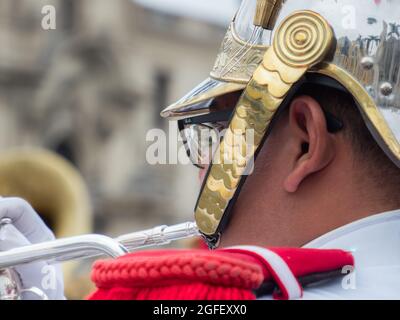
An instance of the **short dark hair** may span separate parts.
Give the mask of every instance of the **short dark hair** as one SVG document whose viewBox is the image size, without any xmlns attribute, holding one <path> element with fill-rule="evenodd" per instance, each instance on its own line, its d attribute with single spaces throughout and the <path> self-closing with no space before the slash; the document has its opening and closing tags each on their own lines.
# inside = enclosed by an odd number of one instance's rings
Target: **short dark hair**
<svg viewBox="0 0 400 320">
<path fill-rule="evenodd" d="M 386 200 L 391 201 L 400 206 L 400 199 L 397 199 L 400 188 L 400 169 L 391 161 L 378 144 L 367 127 L 359 110 L 356 103 L 351 95 L 344 91 L 320 85 L 312 84 L 304 84 L 295 96 L 308 95 L 315 99 L 321 106 L 326 111 L 330 113 L 342 121 L 344 125 L 343 132 L 344 136 L 350 140 L 355 158 L 357 167 L 362 167 L 366 169 L 366 179 L 369 179 L 378 188 L 382 191 Z M 364 166 L 359 166 L 361 162 Z"/>
</svg>

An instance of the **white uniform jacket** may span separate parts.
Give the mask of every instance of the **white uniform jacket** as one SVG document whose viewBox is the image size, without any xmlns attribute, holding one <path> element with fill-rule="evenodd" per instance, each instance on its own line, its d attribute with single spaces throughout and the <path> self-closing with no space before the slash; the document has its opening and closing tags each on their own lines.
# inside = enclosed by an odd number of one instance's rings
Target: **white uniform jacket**
<svg viewBox="0 0 400 320">
<path fill-rule="evenodd" d="M 304 248 L 329 249 L 341 249 L 352 252 L 355 260 L 355 267 L 353 272 L 341 278 L 337 278 L 309 286 L 304 288 L 302 299 L 346 299 L 350 300 L 361 299 L 400 299 L 400 210 L 375 215 L 361 220 L 360 220 L 330 232 L 307 244 Z M 265 296 L 260 299 L 271 299 L 271 296 Z M 343 270 L 344 274 L 352 270 Z"/>
</svg>

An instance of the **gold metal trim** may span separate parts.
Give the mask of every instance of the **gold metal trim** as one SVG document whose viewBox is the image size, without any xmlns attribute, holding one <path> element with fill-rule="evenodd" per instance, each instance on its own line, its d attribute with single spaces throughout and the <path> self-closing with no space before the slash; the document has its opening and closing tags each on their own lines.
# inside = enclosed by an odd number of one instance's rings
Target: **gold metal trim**
<svg viewBox="0 0 400 320">
<path fill-rule="evenodd" d="M 388 149 L 400 160 L 400 145 L 391 129 L 388 125 L 372 97 L 367 92 L 363 86 L 349 73 L 343 69 L 331 63 L 322 63 L 314 69 L 310 70 L 310 72 L 322 74 L 330 77 L 334 79 L 344 86 L 356 100 L 359 106 L 367 117 L 374 128 L 380 136 Z"/>
<path fill-rule="evenodd" d="M 267 50 L 262 63 L 258 67 L 246 88 L 235 109 L 233 117 L 224 138 L 216 152 L 205 184 L 201 192 L 195 214 L 196 222 L 201 232 L 208 236 L 213 236 L 218 232 L 218 228 L 230 201 L 235 194 L 242 178 L 248 171 L 255 153 L 259 147 L 273 117 L 292 87 L 310 68 L 323 61 L 335 42 L 333 31 L 325 19 L 317 13 L 310 11 L 299 11 L 287 17 L 278 28 L 275 37 L 272 47 Z M 254 131 L 254 140 L 249 152 L 247 136 L 248 130 Z M 307 29 L 310 32 L 302 32 Z"/>
<path fill-rule="evenodd" d="M 169 106 L 161 112 L 161 116 L 165 118 L 172 118 L 174 119 L 189 116 L 203 115 L 209 113 L 210 109 L 190 110 L 184 110 L 186 107 L 212 99 L 225 94 L 244 89 L 250 80 L 254 72 L 261 62 L 269 46 L 261 45 L 252 45 L 244 41 L 235 31 L 235 21 L 233 21 L 229 27 L 221 46 L 220 50 L 210 75 L 211 78 L 223 82 L 222 86 L 208 91 L 203 94 L 194 97 L 183 102 L 177 102 Z M 235 66 L 226 72 L 226 67 L 228 62 L 235 58 L 234 54 L 240 51 L 246 53 L 241 57 L 239 61 L 235 61 Z"/>
<path fill-rule="evenodd" d="M 239 45 L 244 46 L 250 47 L 266 51 L 269 47 L 269 46 L 261 44 L 249 45 L 249 43 L 244 40 L 237 34 L 235 26 L 235 21 L 232 21 L 230 26 L 228 30 L 230 30 L 232 36 L 235 42 L 237 42 Z"/>
<path fill-rule="evenodd" d="M 223 41 L 218 55 L 215 62 L 213 69 L 210 74 L 211 77 L 217 80 L 247 85 L 255 70 L 261 62 L 265 53 L 269 46 L 261 45 L 252 45 L 242 40 L 237 34 L 235 30 L 235 23 L 233 20 Z M 246 53 L 237 61 L 235 61 L 235 66 L 232 68 L 227 70 L 227 64 L 235 59 L 235 55 L 238 51 Z"/>
<path fill-rule="evenodd" d="M 284 0 L 257 0 L 257 5 L 256 14 L 254 20 L 254 25 L 263 27 L 265 29 L 272 30 L 275 26 L 277 19 L 279 13 L 282 7 Z"/>
</svg>

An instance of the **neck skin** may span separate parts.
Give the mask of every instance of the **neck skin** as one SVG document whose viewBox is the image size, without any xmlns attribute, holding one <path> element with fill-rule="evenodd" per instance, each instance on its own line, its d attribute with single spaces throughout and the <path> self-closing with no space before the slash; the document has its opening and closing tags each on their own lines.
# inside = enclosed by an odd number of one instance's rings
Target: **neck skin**
<svg viewBox="0 0 400 320">
<path fill-rule="evenodd" d="M 313 136 L 320 137 L 324 133 L 310 134 L 310 147 L 306 154 L 299 154 L 299 140 L 286 119 L 282 119 L 275 127 L 262 149 L 256 161 L 254 173 L 247 178 L 231 214 L 231 220 L 221 239 L 221 248 L 236 245 L 254 245 L 268 247 L 300 247 L 324 234 L 337 228 L 374 214 L 397 209 L 382 197 L 382 192 L 376 187 L 367 170 L 360 159 L 356 159 L 349 144 L 343 134 L 330 135 L 326 141 L 313 141 Z M 295 188 L 290 177 L 295 176 L 298 182 L 298 175 L 294 174 L 305 162 L 307 169 L 315 168 L 302 175 L 301 181 Z M 312 161 L 318 148 L 322 148 L 318 160 Z M 327 142 L 328 148 L 320 147 Z"/>
<path fill-rule="evenodd" d="M 257 172 L 247 180 L 233 211 L 230 223 L 220 242 L 222 247 L 242 244 L 275 247 L 300 247 L 328 232 L 345 225 L 371 215 L 396 209 L 387 204 L 383 203 L 378 194 L 364 185 L 365 177 L 355 174 L 348 174 L 355 171 L 350 161 L 346 161 L 347 155 L 344 153 L 336 156 L 333 166 L 329 170 L 316 174 L 308 179 L 295 194 L 288 193 L 277 185 L 270 184 L 262 188 L 256 188 L 252 185 L 261 185 L 265 180 L 276 181 L 276 174 L 258 176 Z M 261 197 L 261 190 L 265 197 Z"/>
</svg>

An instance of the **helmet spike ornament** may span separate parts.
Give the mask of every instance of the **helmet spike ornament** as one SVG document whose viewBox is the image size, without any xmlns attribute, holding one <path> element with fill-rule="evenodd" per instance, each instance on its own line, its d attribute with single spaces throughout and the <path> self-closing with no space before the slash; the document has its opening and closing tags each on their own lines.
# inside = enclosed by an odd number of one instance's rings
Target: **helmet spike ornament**
<svg viewBox="0 0 400 320">
<path fill-rule="evenodd" d="M 257 4 L 256 13 L 254 20 L 254 26 L 260 26 L 265 29 L 272 30 L 275 26 L 278 15 L 284 1 L 285 0 L 257 0 Z"/>
</svg>

